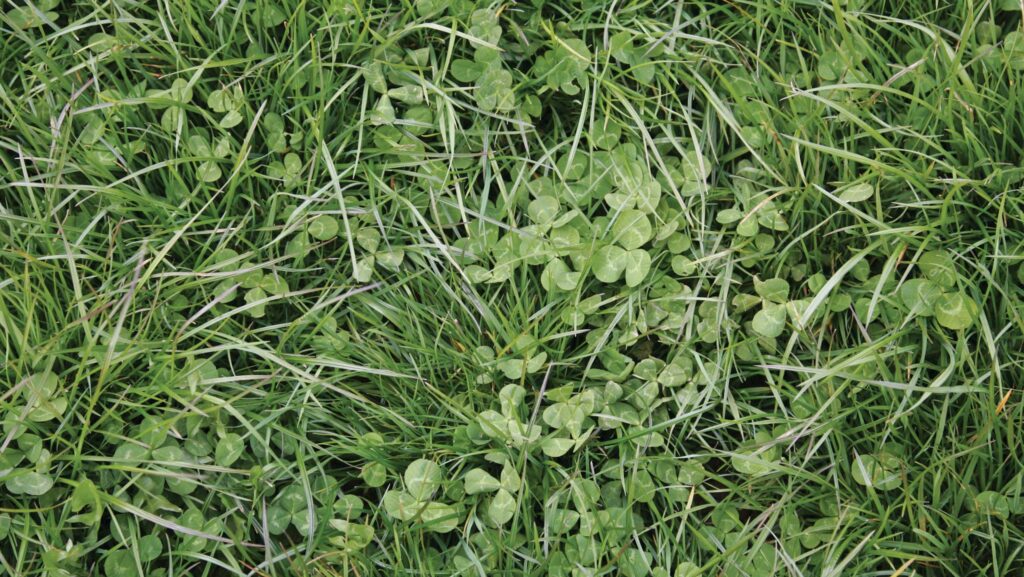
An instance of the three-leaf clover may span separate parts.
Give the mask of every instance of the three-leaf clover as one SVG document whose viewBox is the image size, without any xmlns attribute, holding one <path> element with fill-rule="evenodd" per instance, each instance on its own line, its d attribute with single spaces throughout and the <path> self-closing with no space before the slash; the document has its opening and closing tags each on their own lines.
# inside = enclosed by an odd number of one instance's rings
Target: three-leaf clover
<svg viewBox="0 0 1024 577">
<path fill-rule="evenodd" d="M 403 476 L 405 490 L 388 490 L 383 497 L 382 505 L 386 513 L 393 518 L 403 521 L 419 520 L 425 529 L 441 533 L 449 532 L 457 528 L 461 514 L 459 509 L 452 505 L 431 500 L 441 485 L 443 478 L 443 472 L 437 464 L 427 459 L 418 459 L 408 465 Z"/>
<path fill-rule="evenodd" d="M 888 491 L 897 488 L 901 482 L 900 475 L 901 465 L 898 457 L 886 451 L 882 451 L 876 455 L 859 455 L 855 458 L 851 468 L 854 481 L 861 485 L 884 491 Z"/>
<path fill-rule="evenodd" d="M 221 119 L 218 124 L 221 128 L 228 129 L 235 127 L 243 121 L 243 116 L 241 111 L 244 106 L 245 101 L 240 84 L 234 84 L 234 86 L 217 89 L 211 92 L 207 99 L 207 103 L 211 110 L 224 115 Z"/>
<path fill-rule="evenodd" d="M 535 78 L 544 81 L 547 87 L 553 90 L 559 90 L 569 95 L 574 95 L 578 93 L 586 82 L 586 73 L 591 63 L 592 53 L 585 42 L 577 38 L 555 38 L 554 46 L 536 59 L 532 71 Z"/>
</svg>

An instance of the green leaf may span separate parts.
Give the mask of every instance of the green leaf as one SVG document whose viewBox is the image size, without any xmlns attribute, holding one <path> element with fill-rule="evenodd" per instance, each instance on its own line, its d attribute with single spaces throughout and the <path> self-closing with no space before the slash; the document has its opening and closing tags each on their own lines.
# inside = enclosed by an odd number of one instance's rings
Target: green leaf
<svg viewBox="0 0 1024 577">
<path fill-rule="evenodd" d="M 874 187 L 867 183 L 857 183 L 848 187 L 840 193 L 838 197 L 842 200 L 851 203 L 864 201 L 870 199 L 874 194 Z"/>
<path fill-rule="evenodd" d="M 490 280 L 492 272 L 478 265 L 470 265 L 464 268 L 464 271 L 470 282 L 474 284 L 479 284 Z M 545 289 L 550 290 L 551 286 L 544 284 Z M 542 285 L 546 278 L 542 276 Z"/>
<path fill-rule="evenodd" d="M 274 4 L 264 4 L 261 14 L 261 22 L 264 27 L 269 28 L 278 26 L 285 22 L 287 17 L 283 10 L 278 6 Z"/>
<path fill-rule="evenodd" d="M 582 276 L 579 272 L 572 271 L 561 259 L 555 258 L 548 262 L 541 276 L 541 283 L 543 288 L 553 291 L 556 290 L 571 291 L 576 289 Z M 469 274 L 468 267 L 467 274 Z"/>
<path fill-rule="evenodd" d="M 978 307 L 974 300 L 962 293 L 958 292 L 941 295 L 936 301 L 934 307 L 934 312 L 936 319 L 941 326 L 954 330 L 963 330 L 968 328 L 973 324 L 978 312 Z"/>
<path fill-rule="evenodd" d="M 739 221 L 736 230 L 737 234 L 744 237 L 755 237 L 759 232 L 760 228 L 758 222 L 760 221 L 753 215 L 748 215 Z"/>
<path fill-rule="evenodd" d="M 619 141 L 621 137 L 621 125 L 607 117 L 604 117 L 594 120 L 592 129 L 589 135 L 595 147 L 606 150 L 613 148 Z"/>
<path fill-rule="evenodd" d="M 474 82 L 483 74 L 484 66 L 476 62 L 465 59 L 456 59 L 452 61 L 450 70 L 453 77 L 460 82 L 469 83 Z"/>
<path fill-rule="evenodd" d="M 696 264 L 689 258 L 683 255 L 676 255 L 671 259 L 670 264 L 673 272 L 678 275 L 684 277 L 692 275 L 696 269 Z"/>
<path fill-rule="evenodd" d="M 940 286 L 930 280 L 924 279 L 910 279 L 905 282 L 900 290 L 900 296 L 903 303 L 912 312 L 922 316 L 932 316 L 934 313 L 934 307 L 936 303 L 942 295 L 942 290 Z"/>
<path fill-rule="evenodd" d="M 426 529 L 438 533 L 447 533 L 457 528 L 459 523 L 459 514 L 457 509 L 451 505 L 438 502 L 428 502 L 422 509 L 420 513 L 420 519 L 423 523 Z"/>
<path fill-rule="evenodd" d="M 716 221 L 720 224 L 726 225 L 734 223 L 743 218 L 743 214 L 738 210 L 734 208 L 727 208 L 729 209 L 724 209 L 718 212 L 716 216 Z"/>
<path fill-rule="evenodd" d="M 220 128 L 229 129 L 236 126 L 241 123 L 244 119 L 241 113 L 236 110 L 231 110 L 220 120 L 219 124 Z"/>
<path fill-rule="evenodd" d="M 360 476 L 369 487 L 374 488 L 379 487 L 384 485 L 387 479 L 387 469 L 383 463 L 377 462 L 369 462 L 361 468 Z"/>
<path fill-rule="evenodd" d="M 878 490 L 886 491 L 894 489 L 900 486 L 899 467 L 898 459 L 886 453 L 882 453 L 879 457 L 868 455 L 860 455 L 856 457 L 852 466 L 852 474 L 854 481 L 863 486 L 873 487 Z"/>
<path fill-rule="evenodd" d="M 629 548 L 622 552 L 618 565 L 620 573 L 623 577 L 647 577 L 651 572 L 651 554 L 634 548 Z"/>
<path fill-rule="evenodd" d="M 194 134 L 188 138 L 187 142 L 189 150 L 195 155 L 199 157 L 208 157 L 213 155 L 213 153 L 209 143 L 205 137 L 198 134 Z"/>
<path fill-rule="evenodd" d="M 748 475 L 755 476 L 767 474 L 776 470 L 776 465 L 779 459 L 779 450 L 777 445 L 771 445 L 774 440 L 771 435 L 763 431 L 758 431 L 749 446 L 736 451 L 731 459 L 732 465 L 738 472 Z"/>
<path fill-rule="evenodd" d="M 568 532 L 576 525 L 580 518 L 580 514 L 576 511 L 569 509 L 556 508 L 554 509 L 546 509 L 545 514 L 545 522 L 552 532 L 556 535 L 562 534 Z"/>
<path fill-rule="evenodd" d="M 632 209 L 627 209 L 620 212 L 612 228 L 612 233 L 617 243 L 627 250 L 632 250 L 641 247 L 652 237 L 653 231 L 652 226 L 646 214 L 640 210 Z"/>
<path fill-rule="evenodd" d="M 508 434 L 508 418 L 496 411 L 490 410 L 486 410 L 477 415 L 477 422 L 486 435 L 493 438 L 505 438 Z"/>
<path fill-rule="evenodd" d="M 50 371 L 41 371 L 30 376 L 26 381 L 26 387 L 30 394 L 34 396 L 36 402 L 51 398 L 56 392 L 59 386 L 59 379 L 57 375 Z"/>
<path fill-rule="evenodd" d="M 373 274 L 375 266 L 375 258 L 373 255 L 369 255 L 357 260 L 353 268 L 353 277 L 357 282 L 364 283 L 369 282 Z"/>
<path fill-rule="evenodd" d="M 33 404 L 31 409 L 28 414 L 28 420 L 39 423 L 46 422 L 60 417 L 66 410 L 68 405 L 68 401 L 66 397 L 38 397 Z"/>
<path fill-rule="evenodd" d="M 597 250 L 593 256 L 591 264 L 593 272 L 596 278 L 602 282 L 607 283 L 612 283 L 618 281 L 621 277 L 628 263 L 627 252 L 619 246 L 613 245 L 607 245 Z"/>
<path fill-rule="evenodd" d="M 8 491 L 12 494 L 18 495 L 22 494 L 34 496 L 41 496 L 50 490 L 54 486 L 54 481 L 51 477 L 37 472 L 24 469 L 16 469 L 8 475 L 5 484 Z"/>
<path fill-rule="evenodd" d="M 275 272 L 265 275 L 260 279 L 259 288 L 263 289 L 267 294 L 276 296 L 285 294 L 290 290 L 286 280 Z"/>
<path fill-rule="evenodd" d="M 972 509 L 980 514 L 995 517 L 1002 519 L 1007 519 L 1010 515 L 1010 503 L 1006 496 L 994 491 L 983 491 L 974 498 L 972 504 Z"/>
<path fill-rule="evenodd" d="M 377 251 L 380 244 L 381 237 L 380 233 L 376 228 L 370 227 L 365 227 L 358 230 L 355 235 L 357 244 L 365 250 L 372 253 Z"/>
<path fill-rule="evenodd" d="M 491 500 L 488 506 L 487 510 L 489 518 L 495 525 L 500 526 L 504 525 L 512 519 L 515 513 L 516 505 L 515 497 L 505 489 L 499 489 L 495 496 Z"/>
<path fill-rule="evenodd" d="M 223 89 L 216 89 L 210 93 L 207 99 L 208 106 L 215 112 L 224 113 L 233 108 L 231 100 L 227 90 Z"/>
<path fill-rule="evenodd" d="M 424 98 L 423 91 L 419 86 L 411 85 L 406 85 L 393 88 L 387 91 L 387 96 L 408 105 L 413 105 L 420 104 Z"/>
<path fill-rule="evenodd" d="M 57 12 L 41 10 L 42 16 L 32 6 L 20 6 L 9 10 L 6 15 L 13 27 L 17 30 L 27 30 L 32 28 L 44 26 L 47 21 L 54 22 L 59 18 Z"/>
<path fill-rule="evenodd" d="M 522 378 L 526 371 L 526 360 L 519 358 L 506 358 L 497 363 L 498 368 L 502 371 L 506 378 L 513 380 L 518 380 Z"/>
<path fill-rule="evenodd" d="M 621 31 L 610 37 L 609 47 L 612 57 L 627 64 L 634 64 L 633 56 L 634 52 L 633 33 L 629 31 Z"/>
<path fill-rule="evenodd" d="M 243 439 L 240 435 L 233 433 L 227 433 L 218 441 L 215 452 L 215 461 L 217 465 L 224 467 L 229 467 L 235 463 L 243 454 L 245 450 L 245 444 Z"/>
<path fill-rule="evenodd" d="M 678 469 L 679 477 L 678 475 L 679 482 L 688 485 L 696 485 L 701 483 L 706 477 L 706 472 L 702 464 L 697 462 L 689 461 L 680 464 Z"/>
<path fill-rule="evenodd" d="M 387 84 L 382 64 L 378 62 L 369 63 L 364 69 L 363 74 L 368 85 L 375 91 L 379 93 L 383 93 L 387 91 Z"/>
<path fill-rule="evenodd" d="M 787 301 L 790 289 L 789 283 L 785 280 L 781 278 L 773 278 L 762 281 L 755 279 L 754 283 L 755 287 L 755 292 L 765 300 L 775 303 L 783 303 Z"/>
<path fill-rule="evenodd" d="M 217 141 L 213 151 L 212 152 L 215 157 L 220 158 L 225 158 L 231 153 L 231 141 L 226 135 Z"/>
<path fill-rule="evenodd" d="M 250 289 L 259 287 L 262 281 L 264 274 L 262 270 L 258 268 L 255 268 L 243 274 L 240 280 L 240 283 L 243 288 Z M 251 263 L 247 263 L 243 266 L 247 269 L 253 266 Z"/>
<path fill-rule="evenodd" d="M 503 387 L 499 393 L 499 398 L 503 414 L 510 416 L 514 416 L 518 409 L 525 400 L 526 390 L 521 386 L 517 384 L 510 384 Z"/>
<path fill-rule="evenodd" d="M 631 288 L 639 286 L 650 271 L 652 259 L 649 253 L 642 249 L 629 250 L 626 255 L 625 278 L 627 286 Z"/>
<path fill-rule="evenodd" d="M 822 79 L 830 82 L 838 80 L 845 70 L 846 66 L 838 52 L 834 50 L 826 50 L 820 55 L 818 63 L 817 70 Z"/>
<path fill-rule="evenodd" d="M 511 87 L 513 78 L 510 73 L 501 67 L 499 63 L 495 63 L 486 67 L 479 81 L 474 96 L 479 107 L 485 111 L 507 112 L 513 109 L 515 102 L 515 95 Z"/>
<path fill-rule="evenodd" d="M 161 538 L 156 535 L 146 535 L 139 539 L 136 549 L 139 559 L 143 563 L 148 563 L 158 558 L 163 550 Z"/>
<path fill-rule="evenodd" d="M 374 108 L 368 113 L 368 121 L 372 124 L 377 126 L 390 124 L 394 122 L 396 118 L 395 110 L 388 95 L 384 94 L 380 98 Z"/>
<path fill-rule="evenodd" d="M 200 164 L 196 173 L 200 180 L 207 183 L 213 182 L 221 178 L 222 172 L 216 161 L 205 161 Z"/>
<path fill-rule="evenodd" d="M 440 486 L 442 479 L 442 472 L 439 466 L 432 461 L 425 459 L 416 459 L 406 469 L 403 478 L 405 482 L 406 491 L 415 499 L 419 501 L 426 501 L 430 499 Z"/>
<path fill-rule="evenodd" d="M 269 532 L 273 535 L 279 535 L 285 532 L 292 521 L 292 515 L 281 507 L 276 505 L 272 505 L 266 509 L 266 522 Z"/>
<path fill-rule="evenodd" d="M 298 154 L 292 152 L 285 155 L 283 163 L 286 175 L 286 176 L 293 177 L 299 174 L 302 169 L 302 162 Z"/>
<path fill-rule="evenodd" d="M 549 457 L 556 458 L 560 457 L 566 454 L 575 444 L 573 440 L 565 438 L 556 438 L 548 438 L 541 442 L 541 448 L 544 454 Z"/>
<path fill-rule="evenodd" d="M 69 500 L 69 504 L 73 512 L 78 512 L 88 507 L 98 507 L 100 504 L 100 495 L 94 483 L 90 479 L 84 478 L 78 483 Z"/>
<path fill-rule="evenodd" d="M 786 307 L 781 304 L 766 304 L 762 309 L 755 314 L 752 323 L 753 330 L 762 336 L 768 338 L 774 338 L 780 336 L 783 332 L 785 327 L 786 313 Z"/>
<path fill-rule="evenodd" d="M 518 473 L 510 462 L 506 462 L 503 467 L 501 474 L 501 479 L 500 484 L 503 489 L 511 493 L 516 493 L 520 490 L 522 481 Z"/>
<path fill-rule="evenodd" d="M 338 221 L 332 216 L 328 215 L 318 215 L 309 222 L 307 226 L 307 231 L 309 235 L 318 240 L 323 241 L 331 240 L 337 236 L 339 229 Z"/>
<path fill-rule="evenodd" d="M 103 567 L 105 577 L 142 577 L 137 570 L 133 553 L 127 550 L 118 550 L 108 553 L 104 559 Z"/>
<path fill-rule="evenodd" d="M 115 449 L 113 457 L 114 462 L 121 465 L 130 466 L 138 466 L 141 461 L 149 457 L 149 450 L 145 447 L 131 442 L 127 442 L 120 445 Z"/>
<path fill-rule="evenodd" d="M 554 221 L 560 209 L 560 204 L 556 198 L 548 196 L 541 196 L 530 203 L 528 207 L 528 213 L 532 221 L 537 224 L 549 224 Z"/>
<path fill-rule="evenodd" d="M 627 495 L 632 499 L 638 502 L 649 503 L 653 501 L 657 490 L 657 486 L 654 479 L 648 471 L 643 469 L 638 469 L 629 480 L 627 487 Z"/>
<path fill-rule="evenodd" d="M 105 125 L 102 119 L 98 118 L 91 119 L 82 130 L 79 138 L 82 143 L 88 145 L 93 145 L 100 141 L 103 136 L 105 129 Z"/>
<path fill-rule="evenodd" d="M 347 552 L 353 552 L 361 550 L 368 546 L 372 542 L 374 534 L 374 528 L 370 525 L 355 523 L 346 520 L 338 519 L 333 519 L 329 522 L 331 526 L 342 533 L 342 537 L 332 537 L 329 539 L 332 544 Z"/>
<path fill-rule="evenodd" d="M 479 493 L 492 492 L 496 491 L 501 488 L 501 483 L 494 477 L 482 469 L 476 468 L 469 471 L 466 475 L 464 481 L 466 493 L 470 495 L 474 495 Z"/>
<path fill-rule="evenodd" d="M 926 277 L 942 287 L 949 288 L 955 286 L 958 276 L 953 260 L 949 253 L 944 251 L 929 251 L 921 255 L 917 262 L 918 266 Z"/>
<path fill-rule="evenodd" d="M 405 491 L 393 490 L 389 490 L 384 495 L 381 502 L 386 513 L 393 518 L 403 521 L 409 521 L 416 517 L 424 505 Z"/>
<path fill-rule="evenodd" d="M 792 300 L 784 303 L 790 318 L 794 325 L 799 326 L 806 326 L 811 319 L 806 314 L 812 299 L 808 298 L 806 299 L 802 299 Z"/>
<path fill-rule="evenodd" d="M 247 291 L 244 296 L 244 301 L 248 304 L 259 302 L 267 298 L 267 294 L 261 288 L 257 287 Z M 262 318 L 265 314 L 266 303 L 261 303 L 247 310 L 248 314 L 254 318 Z"/>
</svg>

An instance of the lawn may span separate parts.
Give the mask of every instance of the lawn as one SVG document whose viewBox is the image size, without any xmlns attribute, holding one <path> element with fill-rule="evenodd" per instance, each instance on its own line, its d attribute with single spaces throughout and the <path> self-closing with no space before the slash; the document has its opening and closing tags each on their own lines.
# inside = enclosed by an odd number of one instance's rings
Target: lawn
<svg viewBox="0 0 1024 577">
<path fill-rule="evenodd" d="M 2 0 L 0 27 L 0 576 L 475 576 L 597 577 L 1018 576 L 1024 573 L 1024 6 L 1020 0 L 531 0 L 488 3 L 463 0 Z"/>
</svg>

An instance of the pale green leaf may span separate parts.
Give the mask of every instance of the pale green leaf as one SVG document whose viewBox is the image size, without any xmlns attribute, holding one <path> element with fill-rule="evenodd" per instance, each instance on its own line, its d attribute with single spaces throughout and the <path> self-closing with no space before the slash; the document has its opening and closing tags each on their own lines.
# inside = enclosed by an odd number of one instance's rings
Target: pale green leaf
<svg viewBox="0 0 1024 577">
<path fill-rule="evenodd" d="M 843 190 L 838 196 L 841 200 L 852 203 L 864 201 L 870 199 L 874 194 L 874 187 L 867 183 L 859 183 L 850 186 Z"/>
<path fill-rule="evenodd" d="M 479 493 L 492 492 L 496 491 L 501 488 L 501 484 L 499 480 L 480 468 L 476 468 L 470 470 L 466 475 L 464 481 L 466 493 L 470 495 L 474 495 Z"/>
<path fill-rule="evenodd" d="M 407 492 L 415 499 L 421 501 L 429 500 L 440 486 L 442 479 L 442 472 L 439 466 L 432 461 L 425 459 L 417 459 L 407 467 L 403 476 Z"/>
<path fill-rule="evenodd" d="M 785 327 L 786 313 L 786 309 L 784 305 L 778 304 L 766 304 L 762 309 L 755 314 L 752 323 L 752 329 L 762 336 L 769 338 L 775 338 L 782 334 Z"/>
</svg>

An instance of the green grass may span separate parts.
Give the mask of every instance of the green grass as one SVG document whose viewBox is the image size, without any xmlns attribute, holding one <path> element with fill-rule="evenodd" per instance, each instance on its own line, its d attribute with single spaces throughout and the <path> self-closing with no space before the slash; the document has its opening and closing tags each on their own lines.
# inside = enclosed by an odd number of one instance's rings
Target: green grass
<svg viewBox="0 0 1024 577">
<path fill-rule="evenodd" d="M 456 2 L 5 0 L 0 18 L 0 575 L 331 575 L 743 576 L 752 575 L 1011 576 L 1024 573 L 1024 114 L 1024 8 L 1017 2 L 846 0 Z"/>
</svg>

